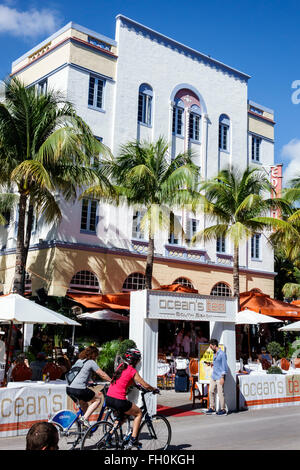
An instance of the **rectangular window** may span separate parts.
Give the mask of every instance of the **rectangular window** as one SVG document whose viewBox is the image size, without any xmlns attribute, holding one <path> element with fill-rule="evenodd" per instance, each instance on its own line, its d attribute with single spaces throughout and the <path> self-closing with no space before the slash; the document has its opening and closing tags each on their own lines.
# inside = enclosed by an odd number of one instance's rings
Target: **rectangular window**
<svg viewBox="0 0 300 470">
<path fill-rule="evenodd" d="M 173 115 L 172 130 L 173 134 L 180 135 L 184 134 L 183 133 L 183 114 L 184 110 L 183 109 L 178 107 L 174 107 L 173 110 Z"/>
<path fill-rule="evenodd" d="M 229 130 L 229 126 L 219 123 L 219 149 L 224 150 L 228 150 L 228 140 Z"/>
<path fill-rule="evenodd" d="M 152 101 L 152 97 L 149 95 L 145 93 L 139 93 L 138 110 L 138 121 L 147 125 L 151 125 L 151 119 Z"/>
<path fill-rule="evenodd" d="M 99 156 L 95 155 L 96 156 L 92 155 L 90 158 L 90 165 L 92 168 L 96 168 L 99 167 L 100 164 L 101 154 L 97 155 Z M 103 138 L 102 137 L 94 136 L 99 142 L 103 142 Z"/>
<path fill-rule="evenodd" d="M 197 219 L 191 218 L 193 219 L 188 219 L 187 223 L 186 232 L 186 243 L 192 243 L 193 238 L 197 233 L 199 231 L 198 226 L 199 226 L 199 222 Z"/>
<path fill-rule="evenodd" d="M 221 236 L 222 237 L 217 237 L 216 244 L 216 249 L 217 253 L 225 253 L 226 251 L 226 244 L 225 237 Z"/>
<path fill-rule="evenodd" d="M 137 239 L 144 239 L 144 233 L 141 228 L 141 221 L 145 214 L 145 211 L 135 211 L 132 222 L 132 238 Z"/>
<path fill-rule="evenodd" d="M 47 79 L 43 80 L 39 82 L 38 81 L 37 88 L 38 94 L 43 95 L 45 95 L 47 92 Z"/>
<path fill-rule="evenodd" d="M 103 80 L 102 80 L 91 75 L 90 74 L 89 86 L 88 101 L 88 105 L 97 108 L 102 109 L 103 107 L 103 92 L 104 84 Z"/>
<path fill-rule="evenodd" d="M 179 225 L 181 224 L 181 217 L 179 216 L 175 216 L 173 212 L 171 212 L 170 217 L 169 235 L 168 242 L 170 244 L 179 244 L 180 240 L 181 240 L 180 233 L 180 229 Z"/>
<path fill-rule="evenodd" d="M 92 232 L 96 232 L 96 227 L 97 215 L 96 217 L 97 207 L 98 203 L 97 200 L 89 199 L 83 199 L 82 202 L 81 223 L 81 230 Z"/>
<path fill-rule="evenodd" d="M 260 162 L 261 142 L 261 138 L 257 138 L 259 137 L 252 136 L 251 155 L 252 161 Z"/>
<path fill-rule="evenodd" d="M 198 141 L 200 140 L 200 115 L 194 113 L 190 113 L 189 120 L 189 138 L 193 140 Z"/>
<path fill-rule="evenodd" d="M 255 234 L 251 239 L 251 258 L 254 259 L 260 259 L 261 251 L 260 247 L 261 241 L 261 235 L 259 234 Z"/>
</svg>

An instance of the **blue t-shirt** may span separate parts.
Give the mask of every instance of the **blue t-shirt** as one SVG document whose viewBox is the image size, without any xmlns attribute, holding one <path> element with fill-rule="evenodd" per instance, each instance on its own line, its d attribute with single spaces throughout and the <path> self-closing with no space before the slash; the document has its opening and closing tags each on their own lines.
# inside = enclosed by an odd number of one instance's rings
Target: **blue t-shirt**
<svg viewBox="0 0 300 470">
<path fill-rule="evenodd" d="M 213 366 L 212 379 L 214 380 L 218 380 L 222 378 L 228 371 L 228 367 L 226 354 L 222 349 L 218 349 L 217 353 L 214 354 L 213 361 Z"/>
</svg>

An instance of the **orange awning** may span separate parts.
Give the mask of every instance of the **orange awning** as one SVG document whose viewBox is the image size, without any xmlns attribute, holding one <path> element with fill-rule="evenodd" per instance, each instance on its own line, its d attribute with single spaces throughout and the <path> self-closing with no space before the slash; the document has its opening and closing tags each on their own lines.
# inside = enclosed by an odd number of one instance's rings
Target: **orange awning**
<svg viewBox="0 0 300 470">
<path fill-rule="evenodd" d="M 297 306 L 300 306 L 300 300 L 295 300 L 290 303 Z"/>
<path fill-rule="evenodd" d="M 107 308 L 117 310 L 129 310 L 130 306 L 130 292 L 123 293 L 101 294 L 68 293 L 67 295 L 71 298 L 85 307 L 89 309 L 96 309 L 98 310 Z M 162 290 L 182 292 L 191 293 L 198 293 L 198 291 L 196 290 L 180 284 L 174 284 L 170 285 L 165 285 L 153 290 Z"/>
<path fill-rule="evenodd" d="M 269 295 L 253 290 L 254 291 L 245 292 L 240 294 L 240 304 L 241 310 L 245 310 L 247 308 L 253 310 L 258 313 L 260 313 L 282 319 L 291 320 L 300 320 L 300 306 L 299 306 L 271 298 Z"/>
<path fill-rule="evenodd" d="M 130 303 L 130 293 L 126 293 L 108 294 L 92 294 L 70 293 L 66 294 L 71 298 L 85 307 L 89 309 L 97 309 L 106 308 L 120 310 L 128 310 Z"/>
</svg>

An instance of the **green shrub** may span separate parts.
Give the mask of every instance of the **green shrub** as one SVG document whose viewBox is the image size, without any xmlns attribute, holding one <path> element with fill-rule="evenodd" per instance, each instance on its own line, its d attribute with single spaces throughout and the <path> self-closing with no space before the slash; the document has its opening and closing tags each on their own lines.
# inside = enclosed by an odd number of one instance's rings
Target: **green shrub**
<svg viewBox="0 0 300 470">
<path fill-rule="evenodd" d="M 283 373 L 280 367 L 275 366 L 271 366 L 267 371 L 267 374 L 283 374 Z"/>
<path fill-rule="evenodd" d="M 116 363 L 116 358 L 120 358 L 124 354 L 127 349 L 136 347 L 136 343 L 133 340 L 127 339 L 122 341 L 114 340 L 104 343 L 101 348 L 102 348 L 97 360 L 97 363 L 101 369 L 105 371 L 108 375 L 112 376 L 114 372 Z"/>
<path fill-rule="evenodd" d="M 267 351 L 271 354 L 271 356 L 277 359 L 280 358 L 285 357 L 285 352 L 283 347 L 277 342 L 273 341 L 273 342 L 268 343 L 267 347 Z"/>
</svg>

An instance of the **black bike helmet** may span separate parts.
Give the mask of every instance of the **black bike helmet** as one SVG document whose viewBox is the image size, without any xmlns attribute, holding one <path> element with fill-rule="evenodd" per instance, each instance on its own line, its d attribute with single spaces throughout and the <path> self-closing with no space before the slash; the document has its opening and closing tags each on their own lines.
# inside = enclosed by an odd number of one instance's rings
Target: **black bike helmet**
<svg viewBox="0 0 300 470">
<path fill-rule="evenodd" d="M 129 349 L 125 352 L 124 357 L 125 361 L 129 364 L 134 364 L 138 362 L 141 358 L 141 353 L 138 349 L 132 348 L 130 349 Z"/>
</svg>

